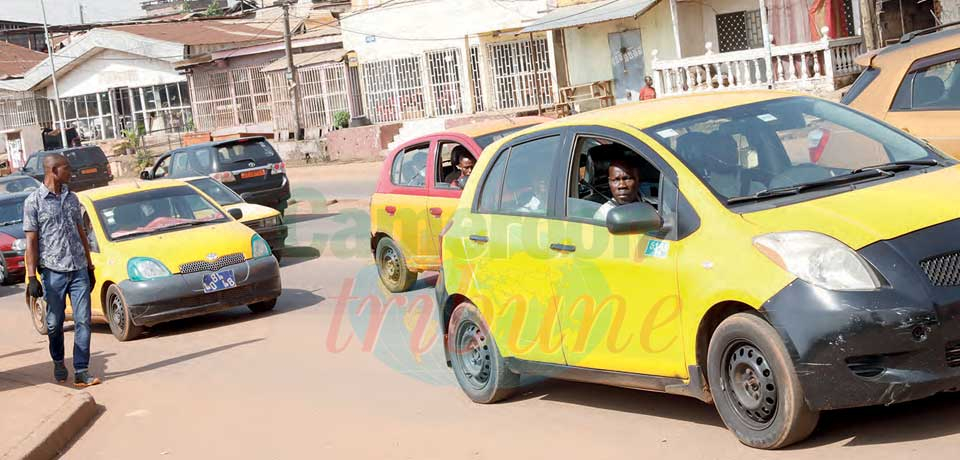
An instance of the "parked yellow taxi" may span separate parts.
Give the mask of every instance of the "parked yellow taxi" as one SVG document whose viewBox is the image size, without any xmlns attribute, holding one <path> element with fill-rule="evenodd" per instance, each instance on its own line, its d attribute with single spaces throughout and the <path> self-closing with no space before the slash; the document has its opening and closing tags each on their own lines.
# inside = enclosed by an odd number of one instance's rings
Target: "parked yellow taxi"
<svg viewBox="0 0 960 460">
<path fill-rule="evenodd" d="M 238 211 L 228 212 L 184 182 L 165 180 L 104 187 L 78 193 L 84 212 L 84 224 L 89 237 L 96 281 L 91 298 L 92 317 L 108 322 L 115 337 L 121 341 L 131 340 L 140 335 L 144 327 L 164 322 L 213 312 L 245 304 L 254 312 L 264 312 L 273 309 L 281 292 L 279 268 L 267 242 L 252 230 L 234 219 L 243 218 Z"/>
<path fill-rule="evenodd" d="M 370 210 L 371 222 L 371 247 L 383 285 L 392 292 L 407 291 L 416 281 L 418 272 L 438 269 L 440 264 L 439 255 L 438 236 L 455 208 L 461 193 L 461 176 L 469 176 L 469 169 L 463 170 L 468 164 L 470 168 L 487 145 L 518 130 L 550 120 L 544 117 L 516 117 L 485 121 L 453 128 L 447 131 L 424 136 L 405 142 L 389 154 L 384 162 L 376 191 L 371 198 Z"/>
<path fill-rule="evenodd" d="M 598 110 L 540 125 L 489 146 L 481 157 L 448 227 L 441 232 L 442 271 L 436 287 L 448 361 L 463 391 L 475 402 L 490 403 L 508 396 L 525 373 L 692 396 L 715 404 L 724 422 L 743 443 L 758 448 L 780 448 L 808 437 L 823 410 L 909 401 L 960 387 L 960 202 L 955 198 L 960 172 L 957 162 L 906 134 L 841 105 L 806 96 L 767 91 L 721 93 L 662 99 Z"/>
</svg>

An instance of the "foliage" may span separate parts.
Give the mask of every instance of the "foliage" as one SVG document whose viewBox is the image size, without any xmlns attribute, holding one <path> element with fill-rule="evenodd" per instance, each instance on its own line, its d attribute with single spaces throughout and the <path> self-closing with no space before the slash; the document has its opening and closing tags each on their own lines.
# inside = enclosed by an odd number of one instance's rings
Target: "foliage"
<svg viewBox="0 0 960 460">
<path fill-rule="evenodd" d="M 219 17 L 225 15 L 223 10 L 218 3 L 214 2 L 209 5 L 203 14 L 204 16 L 209 17 Z"/>
<path fill-rule="evenodd" d="M 350 116 L 349 112 L 343 111 L 339 111 L 334 114 L 334 127 L 337 129 L 341 129 L 349 127 Z"/>
<path fill-rule="evenodd" d="M 138 125 L 135 129 L 131 129 L 120 131 L 125 138 L 124 143 L 125 150 L 134 150 L 136 164 L 139 169 L 147 168 L 153 164 L 153 159 L 149 152 L 144 147 L 143 142 L 143 138 L 145 134 L 143 125 Z"/>
</svg>

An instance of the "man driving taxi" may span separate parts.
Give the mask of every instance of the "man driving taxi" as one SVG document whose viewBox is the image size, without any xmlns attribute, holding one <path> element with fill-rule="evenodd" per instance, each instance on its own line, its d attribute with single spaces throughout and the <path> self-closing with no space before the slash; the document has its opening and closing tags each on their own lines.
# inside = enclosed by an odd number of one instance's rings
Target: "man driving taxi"
<svg viewBox="0 0 960 460">
<path fill-rule="evenodd" d="M 640 185 L 640 168 L 638 162 L 639 158 L 632 154 L 621 151 L 611 157 L 608 169 L 608 181 L 612 198 L 601 206 L 594 215 L 594 219 L 605 222 L 608 212 L 618 206 L 641 201 L 642 197 L 639 189 Z"/>
</svg>

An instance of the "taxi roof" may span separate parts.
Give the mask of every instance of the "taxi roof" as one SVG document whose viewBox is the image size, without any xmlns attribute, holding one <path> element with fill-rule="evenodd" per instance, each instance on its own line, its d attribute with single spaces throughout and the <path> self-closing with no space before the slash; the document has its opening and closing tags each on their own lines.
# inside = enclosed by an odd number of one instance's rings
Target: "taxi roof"
<svg viewBox="0 0 960 460">
<path fill-rule="evenodd" d="M 951 28 L 927 34 L 915 36 L 904 42 L 895 44 L 873 51 L 865 53 L 857 57 L 856 62 L 862 66 L 874 65 L 883 68 L 882 62 L 898 62 L 904 59 L 911 61 L 931 55 L 955 49 L 960 45 L 960 28 Z"/>
<path fill-rule="evenodd" d="M 552 121 L 552 118 L 536 116 L 526 116 L 522 117 L 504 117 L 496 119 L 463 125 L 447 129 L 447 132 L 457 133 L 465 135 L 473 138 L 517 127 L 524 127 Z"/>
<path fill-rule="evenodd" d="M 158 179 L 160 180 L 142 181 L 138 181 L 122 184 L 96 188 L 83 191 L 77 193 L 79 196 L 88 198 L 94 201 L 137 192 L 147 190 L 159 189 L 173 187 L 186 184 L 180 180 L 168 179 Z"/>
</svg>

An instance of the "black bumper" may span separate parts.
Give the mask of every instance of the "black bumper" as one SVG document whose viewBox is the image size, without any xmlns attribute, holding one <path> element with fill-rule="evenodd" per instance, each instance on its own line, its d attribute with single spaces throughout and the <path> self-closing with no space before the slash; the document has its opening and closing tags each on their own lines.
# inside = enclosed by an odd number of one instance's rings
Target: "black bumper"
<svg viewBox="0 0 960 460">
<path fill-rule="evenodd" d="M 442 346 L 444 353 L 447 366 L 450 367 L 452 363 L 448 349 L 446 345 L 447 341 L 447 336 L 449 321 L 449 313 L 452 313 L 451 309 L 447 308 L 450 301 L 449 295 L 446 289 L 443 274 L 443 270 L 441 267 L 434 290 L 437 302 L 437 307 L 438 323 L 440 326 L 440 336 L 443 341 Z"/>
<path fill-rule="evenodd" d="M 281 283 L 279 269 L 275 257 L 264 257 L 225 267 L 221 270 L 233 269 L 237 283 L 237 287 L 213 293 L 204 293 L 202 286 L 203 275 L 210 272 L 202 272 L 183 275 L 179 274 L 163 278 L 140 282 L 128 280 L 119 283 L 120 287 L 134 323 L 139 326 L 148 326 L 163 322 L 210 313 L 241 305 L 247 305 L 276 298 L 281 295 Z"/>
<path fill-rule="evenodd" d="M 919 267 L 920 260 L 953 251 L 941 246 L 959 245 L 954 237 L 960 229 L 957 221 L 874 244 L 859 251 L 888 280 L 888 286 L 874 291 L 830 291 L 796 280 L 764 304 L 763 312 L 785 340 L 793 358 L 797 374 L 811 408 L 820 410 L 897 403 L 924 398 L 940 392 L 960 390 L 960 286 L 935 286 Z"/>
<path fill-rule="evenodd" d="M 249 227 L 257 232 L 262 237 L 266 240 L 272 251 L 277 252 L 285 247 L 285 240 L 289 233 L 288 228 L 284 223 L 278 226 L 266 228 L 259 228 L 252 226 Z"/>
<path fill-rule="evenodd" d="M 282 186 L 274 188 L 262 190 L 239 192 L 240 196 L 247 202 L 270 207 L 282 211 L 286 208 L 287 202 L 291 196 L 289 181 L 285 177 Z"/>
</svg>

